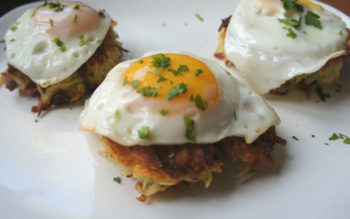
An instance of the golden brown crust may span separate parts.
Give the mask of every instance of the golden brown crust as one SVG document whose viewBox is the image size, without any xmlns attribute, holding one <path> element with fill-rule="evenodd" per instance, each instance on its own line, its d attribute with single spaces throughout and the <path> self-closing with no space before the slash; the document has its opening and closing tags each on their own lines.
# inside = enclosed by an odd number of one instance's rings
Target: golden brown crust
<svg viewBox="0 0 350 219">
<path fill-rule="evenodd" d="M 206 187 L 210 185 L 212 172 L 221 172 L 222 161 L 225 154 L 229 154 L 233 161 L 241 160 L 247 163 L 247 169 L 253 168 L 259 163 L 266 162 L 271 165 L 274 164 L 271 155 L 276 143 L 286 145 L 286 141 L 276 135 L 275 127 L 272 127 L 251 144 L 246 144 L 243 137 L 232 137 L 226 138 L 215 144 L 191 144 L 175 145 L 171 146 L 167 145 L 137 146 L 130 147 L 121 145 L 103 136 L 102 141 L 106 147 L 107 152 L 123 171 L 124 175 L 132 176 L 137 179 L 136 188 L 141 194 L 140 199 L 144 200 L 148 196 L 172 186 L 176 185 L 181 182 L 193 182 L 202 181 L 206 183 Z"/>
<path fill-rule="evenodd" d="M 122 48 L 119 42 L 117 41 L 118 35 L 113 31 L 113 27 L 116 23 L 112 21 L 111 26 L 105 38 L 92 57 L 74 73 L 69 77 L 60 82 L 44 88 L 36 84 L 27 76 L 19 70 L 10 65 L 6 72 L 5 71 L 6 77 L 5 82 L 6 86 L 10 91 L 18 87 L 20 95 L 36 96 L 40 96 L 40 103 L 36 106 L 32 107 L 32 112 L 38 112 L 38 116 L 44 110 L 48 109 L 53 105 L 60 105 L 74 102 L 80 99 L 85 95 L 92 92 L 103 80 L 110 69 L 120 62 L 120 59 L 122 55 Z"/>
</svg>

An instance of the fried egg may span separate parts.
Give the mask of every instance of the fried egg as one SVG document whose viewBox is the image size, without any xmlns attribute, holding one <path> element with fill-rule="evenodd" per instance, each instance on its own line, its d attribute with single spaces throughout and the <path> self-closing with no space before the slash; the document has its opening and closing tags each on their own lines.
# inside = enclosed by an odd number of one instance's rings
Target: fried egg
<svg viewBox="0 0 350 219">
<path fill-rule="evenodd" d="M 108 74 L 106 78 L 86 103 L 85 107 L 80 117 L 80 129 L 96 133 L 109 138 L 114 141 L 125 146 L 146 145 L 153 145 L 157 144 L 170 145 L 188 143 L 213 143 L 229 136 L 237 136 L 244 137 L 247 143 L 251 143 L 272 126 L 277 125 L 280 121 L 276 113 L 261 97 L 248 87 L 242 84 L 216 62 L 192 54 L 167 51 L 162 51 L 154 53 L 147 54 L 141 58 L 123 62 L 114 67 Z"/>
<path fill-rule="evenodd" d="M 346 41 L 348 37 L 348 32 L 345 24 L 339 17 L 324 9 L 320 6 L 308 0 L 301 0 L 296 2 L 295 12 L 293 12 L 280 0 L 242 0 L 237 7 L 230 21 L 225 38 L 225 43 L 224 47 L 227 58 L 234 63 L 239 72 L 258 93 L 266 93 L 273 89 L 280 87 L 282 84 L 298 75 L 305 74 L 310 74 L 318 71 L 330 60 L 345 54 L 346 50 Z"/>
<path fill-rule="evenodd" d="M 72 74 L 92 56 L 105 37 L 110 26 L 111 21 L 108 14 L 101 11 L 99 12 L 92 8 L 80 2 L 47 2 L 37 8 L 27 10 L 7 32 L 5 36 L 6 46 L 6 52 L 9 64 L 23 72 L 33 81 L 43 87 L 47 87 L 63 80 Z"/>
</svg>

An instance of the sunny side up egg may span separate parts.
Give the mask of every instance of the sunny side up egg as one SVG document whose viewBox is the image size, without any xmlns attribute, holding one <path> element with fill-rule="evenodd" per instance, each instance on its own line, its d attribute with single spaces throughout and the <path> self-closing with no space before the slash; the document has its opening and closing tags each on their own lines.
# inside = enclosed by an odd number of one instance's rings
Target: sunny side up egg
<svg viewBox="0 0 350 219">
<path fill-rule="evenodd" d="M 247 143 L 251 143 L 272 126 L 277 125 L 280 121 L 274 110 L 258 95 L 252 90 L 238 81 L 216 62 L 187 53 L 161 51 L 156 53 L 148 54 L 137 60 L 131 60 L 119 64 L 110 71 L 104 81 L 95 91 L 88 101 L 80 117 L 80 130 L 90 131 L 106 137 L 124 146 L 147 145 L 176 145 L 186 143 L 213 143 L 229 136 L 239 136 L 244 137 Z"/>
<path fill-rule="evenodd" d="M 5 36 L 6 46 L 6 52 L 9 64 L 23 72 L 34 82 L 44 88 L 63 80 L 71 75 L 91 57 L 102 42 L 105 37 L 110 26 L 111 20 L 107 13 L 99 13 L 94 9 L 80 2 L 47 2 L 37 8 L 27 10 L 7 32 Z"/>
<path fill-rule="evenodd" d="M 292 1 L 270 0 L 242 0 L 237 7 L 231 18 L 230 22 L 227 28 L 224 47 L 226 57 L 233 62 L 239 72 L 250 84 L 258 93 L 266 93 L 273 89 L 278 88 L 287 81 L 301 74 L 310 74 L 319 71 L 330 60 L 343 55 L 346 53 L 346 42 L 348 38 L 348 31 L 344 22 L 337 16 L 324 9 L 320 6 L 308 0 Z M 292 5 L 284 5 L 284 2 L 291 2 Z"/>
</svg>

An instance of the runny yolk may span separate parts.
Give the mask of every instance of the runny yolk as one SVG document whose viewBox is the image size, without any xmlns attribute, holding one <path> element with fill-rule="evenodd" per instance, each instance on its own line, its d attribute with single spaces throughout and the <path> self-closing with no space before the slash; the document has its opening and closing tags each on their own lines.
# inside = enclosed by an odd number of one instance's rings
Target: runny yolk
<svg viewBox="0 0 350 219">
<path fill-rule="evenodd" d="M 310 1 L 311 0 L 299 0 L 300 2 L 307 5 L 316 10 L 322 10 L 322 7 L 319 5 L 315 3 Z"/>
<path fill-rule="evenodd" d="M 63 10 L 56 11 L 56 8 L 50 8 L 49 6 L 41 7 L 36 11 L 32 18 L 35 29 L 39 32 L 46 33 L 52 36 L 59 36 L 69 38 L 78 36 L 82 34 L 93 30 L 97 28 L 100 23 L 102 18 L 97 11 L 90 7 L 84 4 L 76 2 L 65 2 L 67 1 L 58 4 L 63 5 Z M 77 5 L 76 9 L 73 8 Z"/>
<path fill-rule="evenodd" d="M 157 102 L 159 106 L 158 108 L 165 108 L 171 111 L 182 111 L 189 107 L 193 107 L 195 104 L 195 100 L 190 101 L 191 94 L 195 98 L 198 94 L 204 102 L 207 102 L 208 110 L 218 104 L 221 98 L 221 90 L 217 79 L 211 69 L 203 62 L 190 56 L 181 54 L 168 53 L 166 54 L 157 54 L 153 56 L 144 57 L 134 62 L 123 74 L 122 79 L 124 82 L 124 86 L 131 86 L 134 90 L 142 95 L 142 88 L 147 87 L 157 89 L 157 95 L 145 96 L 149 103 Z M 180 84 L 185 85 L 186 87 L 186 92 L 181 92 L 177 95 L 169 99 L 169 91 Z M 163 58 L 168 59 L 168 66 L 164 67 L 155 67 L 156 58 L 157 56 Z M 177 71 L 175 74 L 172 70 Z"/>
</svg>

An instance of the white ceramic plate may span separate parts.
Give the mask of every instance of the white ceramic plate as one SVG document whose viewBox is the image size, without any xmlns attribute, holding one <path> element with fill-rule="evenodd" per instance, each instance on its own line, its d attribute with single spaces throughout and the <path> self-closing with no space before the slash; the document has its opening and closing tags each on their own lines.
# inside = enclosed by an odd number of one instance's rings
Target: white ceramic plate
<svg viewBox="0 0 350 219">
<path fill-rule="evenodd" d="M 258 173 L 240 178 L 235 177 L 237 168 L 227 164 L 223 174 L 216 174 L 210 189 L 205 189 L 200 183 L 191 189 L 184 188 L 184 194 L 178 194 L 172 189 L 157 195 L 147 204 L 139 202 L 134 198 L 138 195 L 134 188 L 135 181 L 123 177 L 121 185 L 113 182 L 112 178 L 120 175 L 116 168 L 98 154 L 102 147 L 97 136 L 78 131 L 78 118 L 84 102 L 65 107 L 57 108 L 48 112 L 35 124 L 36 116 L 30 112 L 31 106 L 36 104 L 37 100 L 19 96 L 17 91 L 9 92 L 4 86 L 0 88 L 1 109 L 0 148 L 0 218 L 247 218 L 349 218 L 350 188 L 350 146 L 339 141 L 331 142 L 327 139 L 334 132 L 350 135 L 350 64 L 348 61 L 342 73 L 343 90 L 339 93 L 331 92 L 331 99 L 324 103 L 318 103 L 314 93 L 309 101 L 298 90 L 286 96 L 267 96 L 268 100 L 275 108 L 283 122 L 278 128 L 279 135 L 288 140 L 288 146 L 284 148 L 277 146 L 274 154 L 275 166 L 261 165 L 258 169 Z M 95 1 L 91 0 L 86 2 L 97 8 L 105 8 L 119 24 L 116 28 L 125 47 L 130 51 L 125 58 L 137 57 L 148 51 L 160 49 L 186 51 L 211 58 L 216 48 L 220 19 L 230 15 L 238 1 L 232 0 L 213 1 L 209 0 L 179 0 L 175 1 L 153 0 L 137 0 L 121 1 L 105 0 Z M 31 4 L 15 9 L 0 19 L 0 37 L 11 26 L 24 10 L 36 4 Z M 4 52 L 0 53 L 0 69 L 4 70 L 6 66 Z M 198 13 L 205 19 L 201 23 L 193 14 Z M 299 141 L 293 140 L 291 136 L 297 136 Z M 329 146 L 324 145 L 328 141 Z"/>
</svg>

